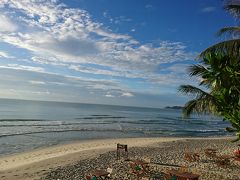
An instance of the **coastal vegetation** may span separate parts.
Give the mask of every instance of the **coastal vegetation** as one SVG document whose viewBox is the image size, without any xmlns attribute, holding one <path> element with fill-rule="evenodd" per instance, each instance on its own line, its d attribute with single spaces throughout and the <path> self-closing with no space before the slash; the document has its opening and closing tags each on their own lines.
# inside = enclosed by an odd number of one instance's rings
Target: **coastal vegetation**
<svg viewBox="0 0 240 180">
<path fill-rule="evenodd" d="M 201 53 L 197 59 L 199 63 L 189 67 L 189 75 L 194 76 L 200 79 L 199 88 L 191 85 L 181 85 L 178 90 L 182 93 L 193 97 L 194 98 L 186 103 L 183 109 L 183 113 L 186 118 L 193 113 L 201 114 L 202 113 L 206 114 L 210 113 L 221 116 L 230 122 L 232 127 L 227 127 L 226 130 L 235 133 L 237 137 L 236 141 L 240 140 L 240 26 L 235 26 L 221 28 L 217 34 L 217 35 L 227 37 L 227 39 L 208 48 Z M 233 15 L 233 16 L 238 24 L 240 17 L 240 1 L 226 1 L 224 6 L 226 11 Z"/>
</svg>

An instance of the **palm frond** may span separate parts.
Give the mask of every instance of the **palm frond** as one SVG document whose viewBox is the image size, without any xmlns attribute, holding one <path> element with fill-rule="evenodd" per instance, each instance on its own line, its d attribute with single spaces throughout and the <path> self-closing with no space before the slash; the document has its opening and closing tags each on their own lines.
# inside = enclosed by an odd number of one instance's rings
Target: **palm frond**
<svg viewBox="0 0 240 180">
<path fill-rule="evenodd" d="M 208 71 L 203 65 L 197 64 L 199 65 L 195 65 L 189 66 L 188 70 L 191 77 L 192 76 L 201 76 L 205 75 Z"/>
<path fill-rule="evenodd" d="M 224 9 L 230 12 L 233 16 L 238 17 L 240 16 L 240 5 L 239 1 L 235 0 L 236 1 L 232 0 L 230 1 L 228 1 L 225 6 Z"/>
<path fill-rule="evenodd" d="M 199 113 L 197 114 L 204 113 L 216 113 L 217 105 L 216 99 L 211 94 L 204 91 L 199 88 L 189 85 L 181 85 L 178 90 L 180 92 L 184 94 L 189 95 L 195 96 L 195 98 L 186 103 L 183 109 L 183 113 L 184 117 L 188 117 L 194 112 Z"/>
<path fill-rule="evenodd" d="M 181 85 L 178 89 L 178 91 L 182 93 L 183 94 L 187 95 L 196 96 L 196 98 L 202 97 L 205 96 L 209 96 L 207 95 L 211 96 L 210 94 L 204 91 L 199 88 L 189 85 Z"/>
<path fill-rule="evenodd" d="M 203 97 L 191 100 L 185 104 L 184 108 L 183 109 L 183 113 L 184 117 L 188 117 L 194 112 L 198 114 L 211 113 L 216 114 L 216 103 L 214 99 L 213 100 L 211 96 L 207 96 Z"/>
<path fill-rule="evenodd" d="M 210 79 L 205 78 L 207 79 L 202 79 L 199 84 L 200 86 L 204 86 L 208 88 L 208 89 L 213 87 L 214 83 L 213 84 L 214 80 Z"/>
<path fill-rule="evenodd" d="M 191 100 L 187 102 L 183 108 L 183 117 L 186 118 L 190 116 L 194 111 L 196 107 L 197 101 L 198 100 L 193 99 L 195 100 Z"/>
<path fill-rule="evenodd" d="M 216 34 L 217 36 L 228 35 L 232 36 L 233 37 L 239 37 L 240 35 L 240 27 L 238 26 L 234 26 L 230 27 L 226 27 L 219 30 Z"/>
<path fill-rule="evenodd" d="M 235 57 L 240 55 L 240 39 L 233 39 L 235 40 L 230 40 L 221 42 L 214 45 L 206 49 L 200 54 L 198 58 L 200 59 L 207 55 L 207 54 L 211 54 L 222 53 L 226 54 L 230 56 L 234 56 Z"/>
</svg>

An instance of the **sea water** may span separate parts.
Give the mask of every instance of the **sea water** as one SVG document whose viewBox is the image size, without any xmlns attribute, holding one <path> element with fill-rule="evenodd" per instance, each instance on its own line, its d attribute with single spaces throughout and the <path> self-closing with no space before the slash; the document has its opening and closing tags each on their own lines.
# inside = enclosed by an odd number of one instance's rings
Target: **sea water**
<svg viewBox="0 0 240 180">
<path fill-rule="evenodd" d="M 164 137 L 168 136 L 179 137 L 200 137 L 215 136 L 230 135 L 224 130 L 230 123 L 223 121 L 221 117 L 205 116 L 194 116 L 189 119 L 183 119 L 181 110 L 173 109 L 148 108 L 105 105 L 53 102 L 18 100 L 0 99 L 0 155 L 11 154 L 41 147 L 47 147 L 53 145 L 61 144 L 79 140 L 95 139 L 102 138 L 141 137 Z"/>
</svg>

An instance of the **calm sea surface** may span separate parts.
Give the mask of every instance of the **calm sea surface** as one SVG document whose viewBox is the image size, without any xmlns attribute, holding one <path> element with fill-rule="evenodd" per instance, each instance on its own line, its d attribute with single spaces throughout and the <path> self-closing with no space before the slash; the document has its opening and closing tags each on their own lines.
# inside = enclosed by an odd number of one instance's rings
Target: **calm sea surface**
<svg viewBox="0 0 240 180">
<path fill-rule="evenodd" d="M 77 140 L 86 139 L 125 137 L 147 137 L 182 136 L 186 137 L 193 136 L 211 136 L 230 135 L 223 129 L 230 124 L 223 122 L 221 118 L 216 118 L 204 116 L 198 117 L 196 116 L 187 120 L 182 119 L 181 110 L 165 109 L 143 108 L 115 106 L 87 104 L 47 102 L 16 100 L 10 100 L 0 99 L 0 154 L 10 154 L 47 146 L 65 143 Z"/>
</svg>

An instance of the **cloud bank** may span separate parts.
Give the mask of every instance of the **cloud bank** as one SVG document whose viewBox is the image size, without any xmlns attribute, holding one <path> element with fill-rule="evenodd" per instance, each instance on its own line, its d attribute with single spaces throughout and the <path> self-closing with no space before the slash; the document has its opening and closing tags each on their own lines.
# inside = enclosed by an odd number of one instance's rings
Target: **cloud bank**
<svg viewBox="0 0 240 180">
<path fill-rule="evenodd" d="M 193 59 L 196 53 L 188 51 L 186 46 L 180 42 L 160 41 L 157 43 L 142 43 L 127 34 L 116 33 L 99 22 L 94 21 L 89 13 L 85 10 L 78 8 L 71 8 L 57 0 L 0 0 L 0 24 L 2 28 L 0 32 L 1 41 L 17 48 L 27 50 L 30 57 L 28 60 L 30 64 L 20 64 L 10 63 L 0 66 L 0 68 L 31 71 L 43 73 L 55 73 L 61 69 L 62 76 L 67 77 L 70 71 L 76 78 L 80 78 L 82 75 L 94 78 L 98 81 L 102 78 L 106 79 L 113 78 L 115 82 L 119 80 L 140 80 L 149 84 L 154 87 L 160 85 L 176 86 L 180 83 L 188 81 L 182 70 L 184 63 Z M 119 83 L 114 84 L 114 86 L 95 83 L 85 85 L 94 92 L 97 89 L 104 90 L 103 96 L 112 98 L 117 96 L 132 98 L 136 89 L 129 85 L 119 87 Z M 118 20 L 131 22 L 132 20 L 123 16 L 114 19 L 114 23 L 118 25 Z M 28 80 L 32 85 L 46 85 L 44 81 Z M 8 58 L 12 56 L 0 51 L 0 57 Z M 105 17 L 109 17 L 108 13 L 104 13 Z M 176 62 L 181 64 L 172 66 Z M 151 88 L 145 86 L 146 90 Z M 149 4 L 147 8 L 151 8 Z"/>
</svg>

